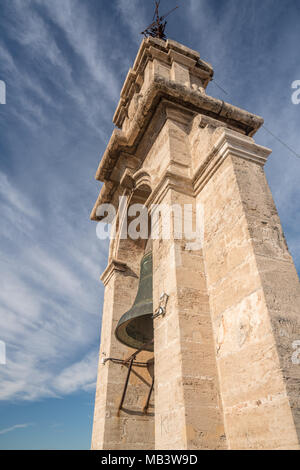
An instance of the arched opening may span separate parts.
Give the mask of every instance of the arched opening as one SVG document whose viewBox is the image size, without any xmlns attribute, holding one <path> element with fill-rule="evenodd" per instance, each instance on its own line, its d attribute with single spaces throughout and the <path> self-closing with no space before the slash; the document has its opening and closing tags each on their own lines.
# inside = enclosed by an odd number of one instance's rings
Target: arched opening
<svg viewBox="0 0 300 470">
<path fill-rule="evenodd" d="M 118 235 L 114 250 L 114 257 L 127 265 L 128 273 L 123 276 L 132 276 L 131 282 L 132 288 L 130 292 L 131 303 L 128 309 L 124 302 L 124 309 L 118 320 L 115 330 L 115 335 L 120 347 L 124 346 L 126 353 L 123 365 L 127 366 L 128 370 L 119 407 L 119 413 L 140 413 L 149 419 L 149 432 L 154 434 L 154 399 L 153 395 L 154 375 L 153 342 L 153 287 L 152 283 L 153 277 L 152 258 L 151 225 L 146 206 L 146 202 L 152 192 L 148 182 L 143 177 L 143 181 L 139 180 L 137 185 L 127 200 L 126 210 L 119 214 L 117 231 Z M 140 237 L 132 238 L 129 229 L 134 217 L 139 210 L 144 211 L 143 221 L 147 224 L 147 233 L 137 226 L 137 233 L 140 229 Z M 140 407 L 139 411 L 130 407 L 132 401 L 138 401 Z"/>
</svg>

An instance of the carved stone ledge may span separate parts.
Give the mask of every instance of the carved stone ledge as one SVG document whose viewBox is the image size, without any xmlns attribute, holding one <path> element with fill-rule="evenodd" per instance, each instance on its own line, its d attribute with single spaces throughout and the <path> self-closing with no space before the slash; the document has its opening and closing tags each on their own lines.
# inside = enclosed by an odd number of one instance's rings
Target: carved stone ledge
<svg viewBox="0 0 300 470">
<path fill-rule="evenodd" d="M 120 181 L 120 185 L 125 188 L 131 190 L 134 188 L 135 184 L 135 182 L 133 176 L 133 172 L 129 169 L 127 168 L 124 173 Z"/>
<path fill-rule="evenodd" d="M 253 138 L 242 135 L 229 129 L 219 129 L 215 132 L 220 132 L 220 136 L 208 155 L 204 162 L 196 171 L 193 179 L 195 194 L 196 195 L 200 192 L 207 182 L 220 166 L 225 159 L 229 156 L 233 156 L 254 162 L 263 167 L 272 151 L 265 147 L 256 144 Z"/>
<path fill-rule="evenodd" d="M 159 39 L 150 37 L 142 41 L 139 51 L 132 69 L 129 70 L 120 94 L 121 98 L 113 119 L 115 125 L 121 128 L 128 111 L 129 105 L 135 94 L 139 92 L 144 82 L 144 78 L 145 69 L 148 63 L 155 61 L 164 65 L 170 69 L 174 63 L 181 65 L 186 68 L 188 74 L 201 79 L 204 90 L 213 76 L 213 69 L 211 65 L 200 59 L 199 53 L 172 40 L 163 41 Z"/>
<path fill-rule="evenodd" d="M 192 181 L 191 179 L 167 170 L 164 174 L 160 180 L 159 184 L 155 187 L 150 196 L 146 202 L 147 207 L 148 207 L 151 215 L 152 210 L 151 206 L 156 205 L 162 203 L 165 196 L 170 189 L 172 189 L 182 194 L 189 196 L 193 196 L 194 193 Z"/>
<path fill-rule="evenodd" d="M 100 279 L 106 287 L 111 278 L 116 272 L 120 273 L 124 273 L 128 271 L 129 269 L 126 263 L 113 259 L 109 264 L 101 276 Z"/>
<path fill-rule="evenodd" d="M 109 143 L 98 168 L 96 175 L 96 179 L 103 181 L 109 178 L 115 164 L 119 157 L 121 152 L 133 153 L 145 132 L 149 122 L 153 115 L 161 99 L 164 98 L 172 102 L 184 106 L 189 110 L 201 114 L 207 115 L 217 120 L 227 123 L 236 130 L 242 133 L 253 136 L 263 123 L 263 119 L 255 115 L 222 101 L 185 87 L 169 80 L 159 77 L 155 77 L 140 102 L 134 119 L 132 119 L 130 127 L 126 133 L 115 130 L 113 133 Z"/>
</svg>

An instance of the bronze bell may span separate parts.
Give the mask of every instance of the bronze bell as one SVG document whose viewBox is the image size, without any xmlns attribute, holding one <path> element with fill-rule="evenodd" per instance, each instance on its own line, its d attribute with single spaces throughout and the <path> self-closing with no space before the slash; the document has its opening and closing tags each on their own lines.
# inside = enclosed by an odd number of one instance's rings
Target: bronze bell
<svg viewBox="0 0 300 470">
<path fill-rule="evenodd" d="M 153 277 L 152 268 L 152 252 L 149 252 L 144 255 L 141 262 L 140 277 L 138 291 L 133 305 L 130 310 L 125 313 L 120 319 L 116 328 L 115 333 L 118 340 L 125 345 L 135 349 L 140 349 L 149 351 L 153 351 L 153 331 L 153 321 L 152 317 L 153 313 L 153 306 L 152 281 Z"/>
</svg>

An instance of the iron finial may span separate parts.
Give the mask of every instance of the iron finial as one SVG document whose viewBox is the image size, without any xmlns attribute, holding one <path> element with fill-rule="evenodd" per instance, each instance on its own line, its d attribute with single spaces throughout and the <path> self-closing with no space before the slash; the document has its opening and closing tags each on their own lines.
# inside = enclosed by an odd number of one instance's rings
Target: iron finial
<svg viewBox="0 0 300 470">
<path fill-rule="evenodd" d="M 153 18 L 153 22 L 140 34 L 143 34 L 146 38 L 150 36 L 165 40 L 167 39 L 165 32 L 166 24 L 167 26 L 167 21 L 164 21 L 166 17 L 170 15 L 173 12 L 179 7 L 177 6 L 164 15 L 160 16 L 159 13 L 160 0 L 159 1 L 155 1 L 155 10 Z"/>
</svg>

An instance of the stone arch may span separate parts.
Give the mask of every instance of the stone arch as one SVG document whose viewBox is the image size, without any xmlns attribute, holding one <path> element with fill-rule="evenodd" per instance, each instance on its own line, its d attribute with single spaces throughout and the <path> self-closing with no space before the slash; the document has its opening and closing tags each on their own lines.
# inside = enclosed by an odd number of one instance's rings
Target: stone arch
<svg viewBox="0 0 300 470">
<path fill-rule="evenodd" d="M 149 175 L 145 172 L 140 170 L 135 180 L 135 187 L 127 197 L 128 199 L 124 213 L 119 212 L 116 223 L 117 225 L 117 234 L 113 244 L 113 249 L 111 255 L 114 258 L 122 262 L 126 263 L 129 268 L 139 276 L 139 270 L 141 258 L 144 254 L 148 239 L 143 239 L 134 240 L 129 237 L 125 238 L 120 237 L 123 232 L 123 226 L 125 222 L 125 216 L 127 219 L 127 224 L 129 224 L 128 213 L 129 208 L 134 204 L 140 204 L 145 205 L 147 200 L 152 192 L 151 187 L 151 180 Z M 149 231 L 148 229 L 148 238 L 150 237 L 150 219 L 148 222 Z"/>
<path fill-rule="evenodd" d="M 143 191 L 148 194 L 149 192 L 148 197 L 152 191 L 152 184 L 151 177 L 144 169 L 140 169 L 133 175 L 133 179 L 135 184 L 135 187 L 136 191 Z"/>
<path fill-rule="evenodd" d="M 6 85 L 4 81 L 0 80 L 0 104 L 6 104 Z"/>
</svg>

